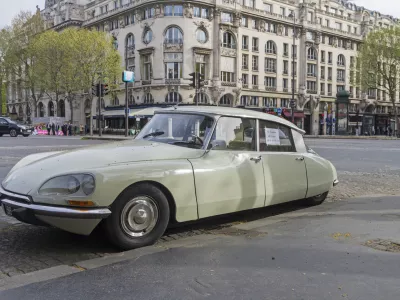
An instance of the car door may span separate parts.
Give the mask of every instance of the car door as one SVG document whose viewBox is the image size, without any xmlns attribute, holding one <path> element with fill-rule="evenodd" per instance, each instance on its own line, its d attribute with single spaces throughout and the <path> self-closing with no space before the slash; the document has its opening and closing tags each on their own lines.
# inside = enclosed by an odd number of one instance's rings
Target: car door
<svg viewBox="0 0 400 300">
<path fill-rule="evenodd" d="M 9 133 L 8 130 L 9 125 L 7 121 L 3 118 L 0 118 L 0 134 L 7 134 Z"/>
<path fill-rule="evenodd" d="M 194 172 L 199 218 L 201 218 L 255 208 L 263 207 L 265 202 L 265 191 L 263 171 L 263 167 L 259 159 L 256 150 L 256 141 L 255 132 L 256 120 L 252 119 L 229 117 L 220 117 L 212 137 L 212 144 L 214 148 L 207 153 L 203 157 L 196 159 L 190 159 Z"/>
<path fill-rule="evenodd" d="M 301 153 L 296 152 L 296 148 L 293 140 L 292 133 L 290 128 L 282 124 L 263 120 L 259 120 L 259 149 L 262 160 L 262 164 L 264 168 L 264 173 L 266 193 L 266 199 L 265 206 L 277 204 L 294 200 L 305 198 L 307 191 L 307 175 L 304 157 Z"/>
</svg>

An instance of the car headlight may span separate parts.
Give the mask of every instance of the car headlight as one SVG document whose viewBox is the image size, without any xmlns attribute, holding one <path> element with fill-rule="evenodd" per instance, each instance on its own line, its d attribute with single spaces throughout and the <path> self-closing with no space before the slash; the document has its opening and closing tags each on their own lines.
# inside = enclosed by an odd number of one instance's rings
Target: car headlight
<svg viewBox="0 0 400 300">
<path fill-rule="evenodd" d="M 66 175 L 53 178 L 44 183 L 39 190 L 39 194 L 46 196 L 59 195 L 63 195 L 82 194 L 82 196 L 87 196 L 93 193 L 95 188 L 95 180 L 93 176 L 88 174 L 77 174 L 75 175 Z"/>
</svg>

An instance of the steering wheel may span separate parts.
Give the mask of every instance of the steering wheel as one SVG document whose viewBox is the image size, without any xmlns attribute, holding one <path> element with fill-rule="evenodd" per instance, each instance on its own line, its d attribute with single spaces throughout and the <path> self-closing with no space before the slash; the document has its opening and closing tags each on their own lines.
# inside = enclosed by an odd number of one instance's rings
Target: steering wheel
<svg viewBox="0 0 400 300">
<path fill-rule="evenodd" d="M 195 138 L 195 142 L 196 140 L 200 142 L 201 146 L 205 145 L 204 144 L 203 140 L 199 137 L 195 135 L 193 135 L 191 136 Z"/>
</svg>

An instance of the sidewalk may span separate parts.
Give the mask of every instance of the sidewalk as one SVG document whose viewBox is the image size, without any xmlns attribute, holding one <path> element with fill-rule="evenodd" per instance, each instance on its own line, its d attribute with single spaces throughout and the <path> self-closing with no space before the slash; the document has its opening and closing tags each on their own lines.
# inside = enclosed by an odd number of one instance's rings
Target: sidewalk
<svg viewBox="0 0 400 300">
<path fill-rule="evenodd" d="M 133 140 L 133 136 L 126 137 L 123 135 L 102 135 L 101 137 L 97 135 L 92 135 L 94 136 L 86 135 L 88 136 L 84 136 L 80 139 L 85 140 L 103 140 L 108 141 L 106 140 L 113 141 Z"/>
</svg>

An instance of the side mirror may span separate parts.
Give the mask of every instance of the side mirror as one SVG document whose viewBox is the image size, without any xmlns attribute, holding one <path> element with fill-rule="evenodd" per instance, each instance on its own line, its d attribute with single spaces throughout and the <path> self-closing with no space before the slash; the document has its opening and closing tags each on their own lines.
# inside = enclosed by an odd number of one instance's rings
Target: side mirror
<svg viewBox="0 0 400 300">
<path fill-rule="evenodd" d="M 226 143 L 224 140 L 215 140 L 210 142 L 207 148 L 207 152 L 209 152 L 211 150 L 218 149 L 223 150 L 227 148 Z"/>
</svg>

